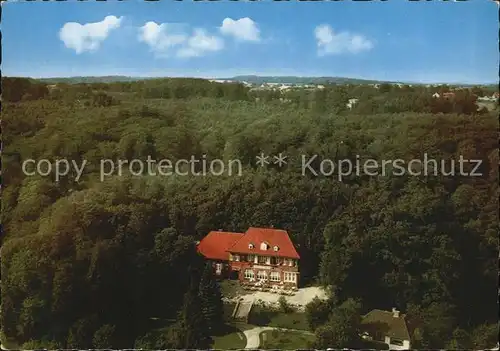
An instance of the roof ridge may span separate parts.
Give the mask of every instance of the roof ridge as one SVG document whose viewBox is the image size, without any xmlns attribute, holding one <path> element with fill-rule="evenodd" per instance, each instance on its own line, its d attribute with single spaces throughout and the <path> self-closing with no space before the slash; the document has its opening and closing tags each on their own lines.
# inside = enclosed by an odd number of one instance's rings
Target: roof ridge
<svg viewBox="0 0 500 351">
<path fill-rule="evenodd" d="M 244 238 L 246 234 L 247 236 L 248 229 L 247 232 L 243 233 L 240 234 L 242 234 L 240 238 L 239 238 L 229 247 L 228 247 L 226 251 L 231 251 L 231 249 L 240 241 L 244 239 L 242 238 Z"/>
<path fill-rule="evenodd" d="M 365 316 L 373 312 L 382 312 L 384 313 L 393 315 L 393 312 L 391 311 L 379 309 L 372 309 L 372 310 L 365 314 Z M 406 318 L 407 314 L 405 313 L 401 313 L 401 311 L 397 311 L 399 312 L 399 318 L 407 319 Z"/>
<path fill-rule="evenodd" d="M 363 324 L 380 323 L 387 324 L 388 328 L 389 328 L 387 332 L 393 333 L 399 338 L 406 338 L 410 337 L 410 327 L 405 314 L 399 314 L 398 318 L 393 318 L 393 313 L 390 311 L 379 309 L 373 309 L 364 316 L 363 317 Z"/>
<path fill-rule="evenodd" d="M 213 230 L 208 233 L 208 234 L 215 233 L 220 233 L 235 234 L 239 234 L 244 235 L 245 233 L 229 231 L 219 230 Z"/>
<path fill-rule="evenodd" d="M 242 247 L 246 245 L 247 241 L 256 245 L 260 244 L 257 242 L 252 242 L 253 239 L 266 242 L 269 246 L 277 246 L 286 250 L 285 251 L 275 252 L 279 256 L 301 259 L 294 244 L 288 232 L 283 229 L 259 227 L 249 227 L 247 231 L 230 246 L 226 251 L 245 252 L 248 254 L 252 254 Z"/>
<path fill-rule="evenodd" d="M 288 233 L 288 231 L 284 229 L 269 227 L 253 227 L 253 226 L 248 228 L 247 232 L 251 229 L 265 230 L 282 231 Z"/>
</svg>

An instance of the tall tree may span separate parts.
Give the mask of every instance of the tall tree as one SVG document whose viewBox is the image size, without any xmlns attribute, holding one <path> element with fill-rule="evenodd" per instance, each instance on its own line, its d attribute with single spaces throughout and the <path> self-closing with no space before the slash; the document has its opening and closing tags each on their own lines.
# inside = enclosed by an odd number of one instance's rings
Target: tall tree
<svg viewBox="0 0 500 351">
<path fill-rule="evenodd" d="M 316 329 L 316 340 L 313 346 L 317 349 L 336 348 L 359 348 L 361 341 L 360 334 L 361 318 L 360 311 L 361 307 L 360 303 L 352 299 L 348 299 L 344 303 L 333 310 L 332 311 L 329 321 L 324 325 Z"/>
<path fill-rule="evenodd" d="M 212 341 L 210 337 L 208 328 L 202 312 L 202 303 L 199 294 L 199 283 L 196 284 L 195 274 L 193 274 L 189 289 L 185 294 L 183 306 L 180 313 L 177 331 L 178 335 L 177 340 L 178 345 L 175 345 L 175 348 L 202 349 L 206 349 L 210 348 Z"/>
<path fill-rule="evenodd" d="M 219 329 L 223 323 L 223 309 L 222 296 L 219 285 L 215 278 L 212 265 L 207 263 L 204 268 L 200 282 L 199 291 L 199 295 L 201 303 L 201 311 L 209 329 L 211 331 Z"/>
</svg>

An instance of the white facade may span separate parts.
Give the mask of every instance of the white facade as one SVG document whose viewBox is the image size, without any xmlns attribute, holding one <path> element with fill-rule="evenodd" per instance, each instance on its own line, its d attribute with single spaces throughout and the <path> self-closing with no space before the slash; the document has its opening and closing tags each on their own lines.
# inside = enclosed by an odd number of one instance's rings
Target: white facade
<svg viewBox="0 0 500 351">
<path fill-rule="evenodd" d="M 346 104 L 347 108 L 351 109 L 357 104 L 358 100 L 359 99 L 352 98 L 354 99 L 349 99 L 348 103 Z"/>
<path fill-rule="evenodd" d="M 219 275 L 222 273 L 223 265 L 222 263 L 216 263 L 216 274 Z"/>
<path fill-rule="evenodd" d="M 386 335 L 384 342 L 389 346 L 389 350 L 409 350 L 411 349 L 409 340 L 402 340 L 391 338 L 387 336 Z"/>
</svg>

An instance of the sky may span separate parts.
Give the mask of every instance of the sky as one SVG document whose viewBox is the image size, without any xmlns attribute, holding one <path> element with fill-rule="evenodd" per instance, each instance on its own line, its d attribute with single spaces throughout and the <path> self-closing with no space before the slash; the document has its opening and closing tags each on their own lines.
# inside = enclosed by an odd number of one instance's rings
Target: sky
<svg viewBox="0 0 500 351">
<path fill-rule="evenodd" d="M 437 83 L 468 83 L 475 84 L 498 83 L 499 69 L 499 24 L 498 5 L 491 0 L 453 1 L 423 1 L 413 2 L 406 0 L 372 1 L 325 1 L 321 2 L 224 0 L 218 1 L 173 1 L 147 2 L 135 0 L 95 2 L 70 2 L 28 2 L 14 1 L 2 4 L 2 76 L 55 77 L 121 75 L 138 77 L 179 76 L 221 78 L 243 75 L 331 76 L 406 82 Z"/>
</svg>

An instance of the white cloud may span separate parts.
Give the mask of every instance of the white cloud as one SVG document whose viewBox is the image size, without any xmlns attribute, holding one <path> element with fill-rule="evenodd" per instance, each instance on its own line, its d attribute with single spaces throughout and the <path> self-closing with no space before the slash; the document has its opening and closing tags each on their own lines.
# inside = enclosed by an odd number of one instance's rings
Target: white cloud
<svg viewBox="0 0 500 351">
<path fill-rule="evenodd" d="M 159 24 L 152 22 L 148 22 L 140 28 L 139 40 L 149 45 L 151 49 L 157 52 L 165 52 L 172 48 L 180 45 L 184 43 L 187 39 L 187 35 L 180 33 L 175 33 L 174 25 L 166 24 L 168 23 Z"/>
<path fill-rule="evenodd" d="M 65 23 L 59 32 L 59 37 L 64 43 L 67 48 L 72 49 L 78 54 L 88 51 L 94 51 L 98 49 L 100 45 L 108 36 L 111 31 L 120 27 L 123 17 L 107 16 L 102 21 L 98 22 L 82 24 L 74 22 Z"/>
<path fill-rule="evenodd" d="M 193 57 L 202 56 L 209 52 L 215 52 L 220 50 L 224 47 L 224 43 L 222 39 L 216 36 L 209 35 L 204 29 L 195 29 L 191 35 L 188 35 L 182 31 L 176 30 L 176 25 L 167 23 L 159 24 L 153 22 L 148 22 L 140 28 L 139 40 L 145 43 L 159 56 L 169 56 L 174 52 L 177 57 Z"/>
<path fill-rule="evenodd" d="M 251 19 L 247 17 L 236 20 L 229 18 L 225 18 L 222 23 L 220 30 L 222 34 L 235 37 L 237 39 L 247 41 L 260 41 L 260 31 L 256 23 Z"/>
<path fill-rule="evenodd" d="M 195 29 L 192 36 L 188 38 L 186 45 L 177 52 L 178 57 L 189 57 L 202 56 L 204 53 L 212 51 L 213 52 L 223 49 L 224 43 L 222 39 L 216 36 L 212 36 L 207 34 L 205 30 L 201 29 Z"/>
<path fill-rule="evenodd" d="M 369 39 L 361 35 L 344 32 L 334 33 L 333 29 L 328 25 L 321 25 L 316 27 L 315 32 L 315 36 L 317 41 L 318 55 L 322 56 L 332 54 L 332 55 L 337 54 L 349 53 L 354 54 L 372 49 L 374 45 Z"/>
</svg>

